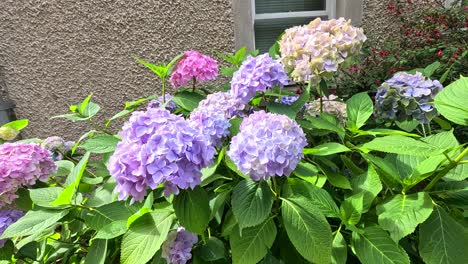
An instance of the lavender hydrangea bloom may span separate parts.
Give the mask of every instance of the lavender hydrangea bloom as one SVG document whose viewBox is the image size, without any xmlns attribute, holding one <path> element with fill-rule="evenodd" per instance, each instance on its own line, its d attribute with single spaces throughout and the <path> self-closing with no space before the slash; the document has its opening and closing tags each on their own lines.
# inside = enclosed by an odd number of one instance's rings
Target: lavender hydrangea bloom
<svg viewBox="0 0 468 264">
<path fill-rule="evenodd" d="M 377 92 L 375 98 L 375 116 L 380 119 L 385 120 L 394 120 L 401 121 L 415 119 L 422 123 L 427 123 L 438 114 L 436 109 L 433 104 L 436 94 L 442 90 L 442 86 L 439 81 L 427 79 L 420 73 L 411 74 L 403 72 L 398 72 L 392 78 L 383 83 Z"/>
<path fill-rule="evenodd" d="M 233 97 L 230 93 L 224 92 L 215 92 L 217 93 L 210 94 L 203 100 L 199 104 L 199 105 L 192 113 L 199 111 L 218 112 L 224 113 L 225 117 L 228 119 L 236 117 L 241 117 L 245 116 L 246 105 L 238 98 Z"/>
<path fill-rule="evenodd" d="M 162 256 L 166 259 L 167 263 L 172 264 L 186 264 L 192 257 L 191 253 L 193 245 L 197 243 L 198 239 L 196 235 L 186 231 L 184 227 L 180 227 L 175 231 L 170 232 L 166 240 L 162 246 Z"/>
<path fill-rule="evenodd" d="M 60 160 L 63 158 L 61 154 L 66 153 L 71 150 L 75 142 L 71 141 L 66 141 L 62 138 L 57 136 L 51 136 L 53 137 L 49 137 L 44 140 L 43 141 L 41 145 L 42 146 L 47 149 L 53 153 L 53 159 L 56 161 Z"/>
<path fill-rule="evenodd" d="M 287 116 L 259 111 L 244 119 L 240 127 L 240 132 L 235 136 L 232 139 L 228 155 L 237 166 L 240 171 L 249 175 L 253 180 L 258 181 L 262 179 L 266 180 L 268 177 L 277 176 L 289 175 L 296 167 L 298 163 L 303 156 L 302 151 L 307 144 L 304 132 L 298 124 Z"/>
<path fill-rule="evenodd" d="M 25 214 L 21 211 L 13 209 L 4 209 L 0 211 L 0 237 L 6 229 L 12 224 L 14 223 L 24 215 Z M 7 240 L 0 240 L 0 248 L 2 248 Z"/>
<path fill-rule="evenodd" d="M 172 98 L 173 97 L 169 94 L 166 94 L 165 97 L 165 103 L 166 101 L 165 109 L 173 113 L 180 108 L 175 102 L 171 100 Z M 148 108 L 158 108 L 162 105 L 164 101 L 162 96 L 159 96 L 159 98 L 154 100 L 151 100 L 148 104 Z"/>
<path fill-rule="evenodd" d="M 279 103 L 279 102 L 282 104 L 287 105 L 291 105 L 299 99 L 299 96 L 282 96 L 281 98 L 281 102 L 278 100 L 280 99 L 275 99 L 275 102 Z"/>
<path fill-rule="evenodd" d="M 266 89 L 275 86 L 282 86 L 288 84 L 288 77 L 282 65 L 277 61 L 273 59 L 267 54 L 263 54 L 256 57 L 249 56 L 241 65 L 238 71 L 235 72 L 231 82 L 231 88 L 230 93 L 232 97 L 240 99 L 242 103 L 248 103 L 255 95 L 259 91 L 266 91 Z"/>
<path fill-rule="evenodd" d="M 37 180 L 46 181 L 50 174 L 56 171 L 56 167 L 52 159 L 51 152 L 34 143 L 25 144 L 21 143 L 7 143 L 0 145 L 0 208 L 10 203 L 17 198 L 16 192 L 19 187 L 24 186 L 30 186 L 35 184 Z"/>
<path fill-rule="evenodd" d="M 222 140 L 230 134 L 229 128 L 231 125 L 225 115 L 225 114 L 219 111 L 205 111 L 199 110 L 191 113 L 189 120 L 190 125 L 194 128 L 199 130 L 201 134 L 206 135 L 213 146 L 217 147 L 221 146 L 223 142 Z"/>
<path fill-rule="evenodd" d="M 133 113 L 130 119 L 124 126 L 120 134 L 122 141 L 117 145 L 116 150 L 109 160 L 108 168 L 112 176 L 116 178 L 117 182 L 116 192 L 120 192 L 119 199 L 124 199 L 131 196 L 133 201 L 143 199 L 148 188 L 155 189 L 160 183 L 164 183 L 166 188 L 166 194 L 173 193 L 177 194 L 180 189 L 194 188 L 201 183 L 201 169 L 210 165 L 213 159 L 215 150 L 206 137 L 190 126 L 188 122 L 183 117 L 171 114 L 168 110 L 151 108 L 144 112 L 139 111 Z"/>
</svg>

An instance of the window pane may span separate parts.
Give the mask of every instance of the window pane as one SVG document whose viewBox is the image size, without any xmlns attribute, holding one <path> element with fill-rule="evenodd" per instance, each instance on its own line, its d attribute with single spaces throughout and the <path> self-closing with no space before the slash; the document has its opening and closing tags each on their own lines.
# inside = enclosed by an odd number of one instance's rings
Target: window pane
<svg viewBox="0 0 468 264">
<path fill-rule="evenodd" d="M 321 10 L 325 10 L 326 5 L 324 0 L 255 0 L 255 10 L 256 14 L 270 13 L 287 12 L 313 11 Z"/>
<path fill-rule="evenodd" d="M 306 18 L 288 18 L 282 19 L 268 20 L 256 21 L 254 26 L 255 34 L 255 47 L 260 50 L 260 53 L 268 52 L 270 48 L 278 38 L 286 29 L 294 26 L 303 25 L 307 24 L 315 18 L 313 17 L 308 17 Z M 321 19 L 326 19 L 325 17 Z"/>
</svg>

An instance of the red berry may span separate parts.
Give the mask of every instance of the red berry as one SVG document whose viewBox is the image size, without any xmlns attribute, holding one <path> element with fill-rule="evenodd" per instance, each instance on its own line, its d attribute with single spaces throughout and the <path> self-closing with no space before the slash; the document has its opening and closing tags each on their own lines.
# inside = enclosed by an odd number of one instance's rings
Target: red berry
<svg viewBox="0 0 468 264">
<path fill-rule="evenodd" d="M 389 10 L 393 11 L 395 9 L 395 5 L 391 4 L 389 4 L 388 7 Z"/>
<path fill-rule="evenodd" d="M 453 56 L 454 59 L 458 59 L 458 54 L 456 52 Z"/>
<path fill-rule="evenodd" d="M 441 56 L 443 55 L 443 51 L 442 50 L 438 50 L 436 53 L 436 55 L 440 57 Z"/>
</svg>

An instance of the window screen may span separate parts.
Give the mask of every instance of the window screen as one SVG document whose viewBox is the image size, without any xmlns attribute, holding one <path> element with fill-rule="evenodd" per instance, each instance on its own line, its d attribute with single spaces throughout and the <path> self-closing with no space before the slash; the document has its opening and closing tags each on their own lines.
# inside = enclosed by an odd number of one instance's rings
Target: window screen
<svg viewBox="0 0 468 264">
<path fill-rule="evenodd" d="M 255 0 L 255 10 L 256 14 L 272 13 L 287 12 L 315 11 L 320 10 L 325 10 L 326 6 L 325 4 L 326 0 Z"/>
</svg>

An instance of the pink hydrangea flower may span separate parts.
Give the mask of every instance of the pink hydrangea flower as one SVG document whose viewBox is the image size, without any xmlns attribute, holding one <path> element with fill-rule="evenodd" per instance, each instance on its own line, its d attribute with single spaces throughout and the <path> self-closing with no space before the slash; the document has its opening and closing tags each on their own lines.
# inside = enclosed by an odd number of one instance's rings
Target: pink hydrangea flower
<svg viewBox="0 0 468 264">
<path fill-rule="evenodd" d="M 184 57 L 179 61 L 171 75 L 170 80 L 173 87 L 186 87 L 188 83 L 194 80 L 198 83 L 213 80 L 217 77 L 218 73 L 218 65 L 216 61 L 212 58 L 208 56 L 202 54 L 196 51 L 187 51 Z"/>
</svg>

